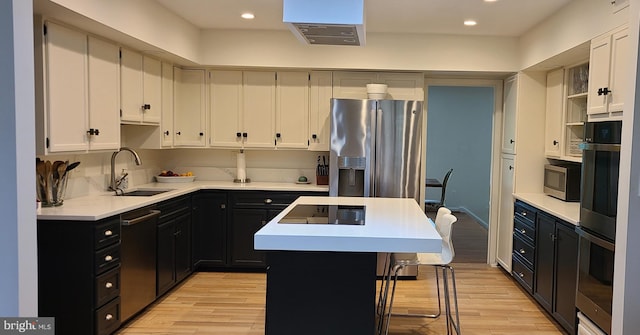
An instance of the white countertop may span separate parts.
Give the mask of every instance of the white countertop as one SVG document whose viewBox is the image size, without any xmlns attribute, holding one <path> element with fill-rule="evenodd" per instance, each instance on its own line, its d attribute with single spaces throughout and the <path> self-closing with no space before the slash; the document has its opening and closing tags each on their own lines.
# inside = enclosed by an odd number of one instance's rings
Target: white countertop
<svg viewBox="0 0 640 335">
<path fill-rule="evenodd" d="M 328 186 L 308 184 L 262 182 L 254 182 L 243 184 L 226 181 L 196 181 L 187 183 L 153 183 L 142 185 L 126 190 L 145 189 L 171 189 L 171 191 L 152 196 L 114 196 L 114 192 L 110 192 L 64 200 L 63 206 L 38 209 L 37 214 L 37 220 L 66 220 L 95 221 L 166 200 L 182 195 L 205 189 L 218 190 L 251 190 L 280 191 L 295 191 L 328 192 Z"/>
<path fill-rule="evenodd" d="M 254 249 L 259 250 L 309 251 L 366 252 L 440 252 L 442 240 L 434 226 L 414 199 L 392 198 L 328 197 L 305 197 L 298 199 L 257 232 L 254 237 Z M 277 222 L 297 204 L 326 205 L 365 205 L 365 225 L 300 224 L 281 224 Z"/>
<path fill-rule="evenodd" d="M 513 195 L 515 198 L 531 205 L 550 214 L 575 225 L 579 224 L 580 214 L 580 202 L 566 202 L 541 193 L 517 193 Z"/>
</svg>

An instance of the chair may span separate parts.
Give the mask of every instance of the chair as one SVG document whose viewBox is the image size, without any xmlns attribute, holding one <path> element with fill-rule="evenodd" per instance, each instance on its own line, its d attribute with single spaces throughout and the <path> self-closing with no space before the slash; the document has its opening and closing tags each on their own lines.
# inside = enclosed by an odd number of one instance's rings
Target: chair
<svg viewBox="0 0 640 335">
<path fill-rule="evenodd" d="M 441 192 L 441 196 L 439 200 L 431 199 L 425 199 L 425 211 L 432 209 L 436 210 L 441 207 L 446 205 L 445 204 L 446 189 L 447 187 L 448 181 L 452 173 L 453 169 L 450 169 L 445 175 L 445 176 L 442 183 Z"/>
<path fill-rule="evenodd" d="M 438 313 L 429 315 L 403 314 L 392 314 L 399 315 L 414 316 L 436 318 L 441 315 L 441 303 L 440 294 L 439 273 L 438 269 L 442 269 L 442 274 L 444 286 L 443 292 L 445 303 L 445 311 L 447 334 L 451 334 L 453 329 L 456 334 L 460 335 L 460 324 L 457 299 L 457 294 L 454 269 L 450 264 L 455 255 L 452 243 L 451 233 L 453 224 L 458 220 L 454 215 L 447 213 L 448 209 L 443 208 L 442 215 L 439 211 L 436 221 L 436 228 L 442 237 L 442 253 L 395 253 L 390 256 L 390 263 L 388 269 L 385 273 L 386 279 L 381 290 L 379 305 L 379 312 L 380 316 L 378 324 L 378 333 L 382 335 L 384 327 L 384 334 L 388 334 L 398 275 L 401 270 L 407 266 L 433 265 L 436 273 L 436 282 L 438 294 Z M 388 292 L 392 277 L 393 275 L 393 284 L 391 294 L 388 305 L 388 312 L 386 312 Z M 452 307 L 451 290 L 453 293 L 453 312 Z M 452 313 L 455 312 L 455 320 Z"/>
</svg>

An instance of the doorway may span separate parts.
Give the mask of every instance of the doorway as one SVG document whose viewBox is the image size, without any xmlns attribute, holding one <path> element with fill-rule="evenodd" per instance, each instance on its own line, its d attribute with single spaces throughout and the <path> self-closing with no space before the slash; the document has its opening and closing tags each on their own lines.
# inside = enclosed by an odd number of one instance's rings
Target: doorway
<svg viewBox="0 0 640 335">
<path fill-rule="evenodd" d="M 498 152 L 501 137 L 499 132 L 502 116 L 502 80 L 426 79 L 426 144 L 424 152 L 425 178 L 435 178 L 442 181 L 447 171 L 453 169 L 446 188 L 446 206 L 456 212 L 460 219 L 453 234 L 455 246 L 456 229 L 462 242 L 457 245 L 468 247 L 470 256 L 476 253 L 475 257 L 461 257 L 465 259 L 488 262 L 491 248 L 489 238 L 490 220 L 492 211 L 493 195 L 499 193 L 492 191 L 492 173 L 499 170 L 494 165 L 494 152 Z M 441 189 L 428 187 L 425 190 L 425 199 L 440 199 Z M 456 257 L 464 255 L 465 250 L 456 250 Z"/>
</svg>

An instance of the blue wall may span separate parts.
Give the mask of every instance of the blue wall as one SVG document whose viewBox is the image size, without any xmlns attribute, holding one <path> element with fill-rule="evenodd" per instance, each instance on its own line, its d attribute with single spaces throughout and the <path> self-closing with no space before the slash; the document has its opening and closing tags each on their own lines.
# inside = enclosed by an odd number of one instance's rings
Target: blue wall
<svg viewBox="0 0 640 335">
<path fill-rule="evenodd" d="M 426 178 L 438 178 L 441 182 L 448 169 L 454 168 L 447 187 L 446 206 L 454 209 L 460 209 L 474 216 L 487 226 L 489 217 L 490 183 L 492 132 L 494 105 L 494 89 L 489 87 L 441 86 L 428 86 L 426 166 Z M 440 199 L 440 189 L 427 188 L 426 199 Z"/>
</svg>

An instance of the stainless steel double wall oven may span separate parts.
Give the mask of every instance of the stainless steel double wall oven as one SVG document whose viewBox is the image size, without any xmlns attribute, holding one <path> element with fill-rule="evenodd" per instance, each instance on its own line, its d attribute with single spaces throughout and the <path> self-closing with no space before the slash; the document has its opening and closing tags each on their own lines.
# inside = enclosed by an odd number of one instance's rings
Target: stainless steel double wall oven
<svg viewBox="0 0 640 335">
<path fill-rule="evenodd" d="M 585 124 L 585 141 L 582 145 L 583 155 L 580 219 L 580 223 L 576 230 L 580 237 L 578 276 L 578 285 L 576 299 L 576 305 L 578 309 L 607 333 L 611 333 L 611 320 L 616 223 L 622 121 L 606 121 L 589 123 Z"/>
</svg>

